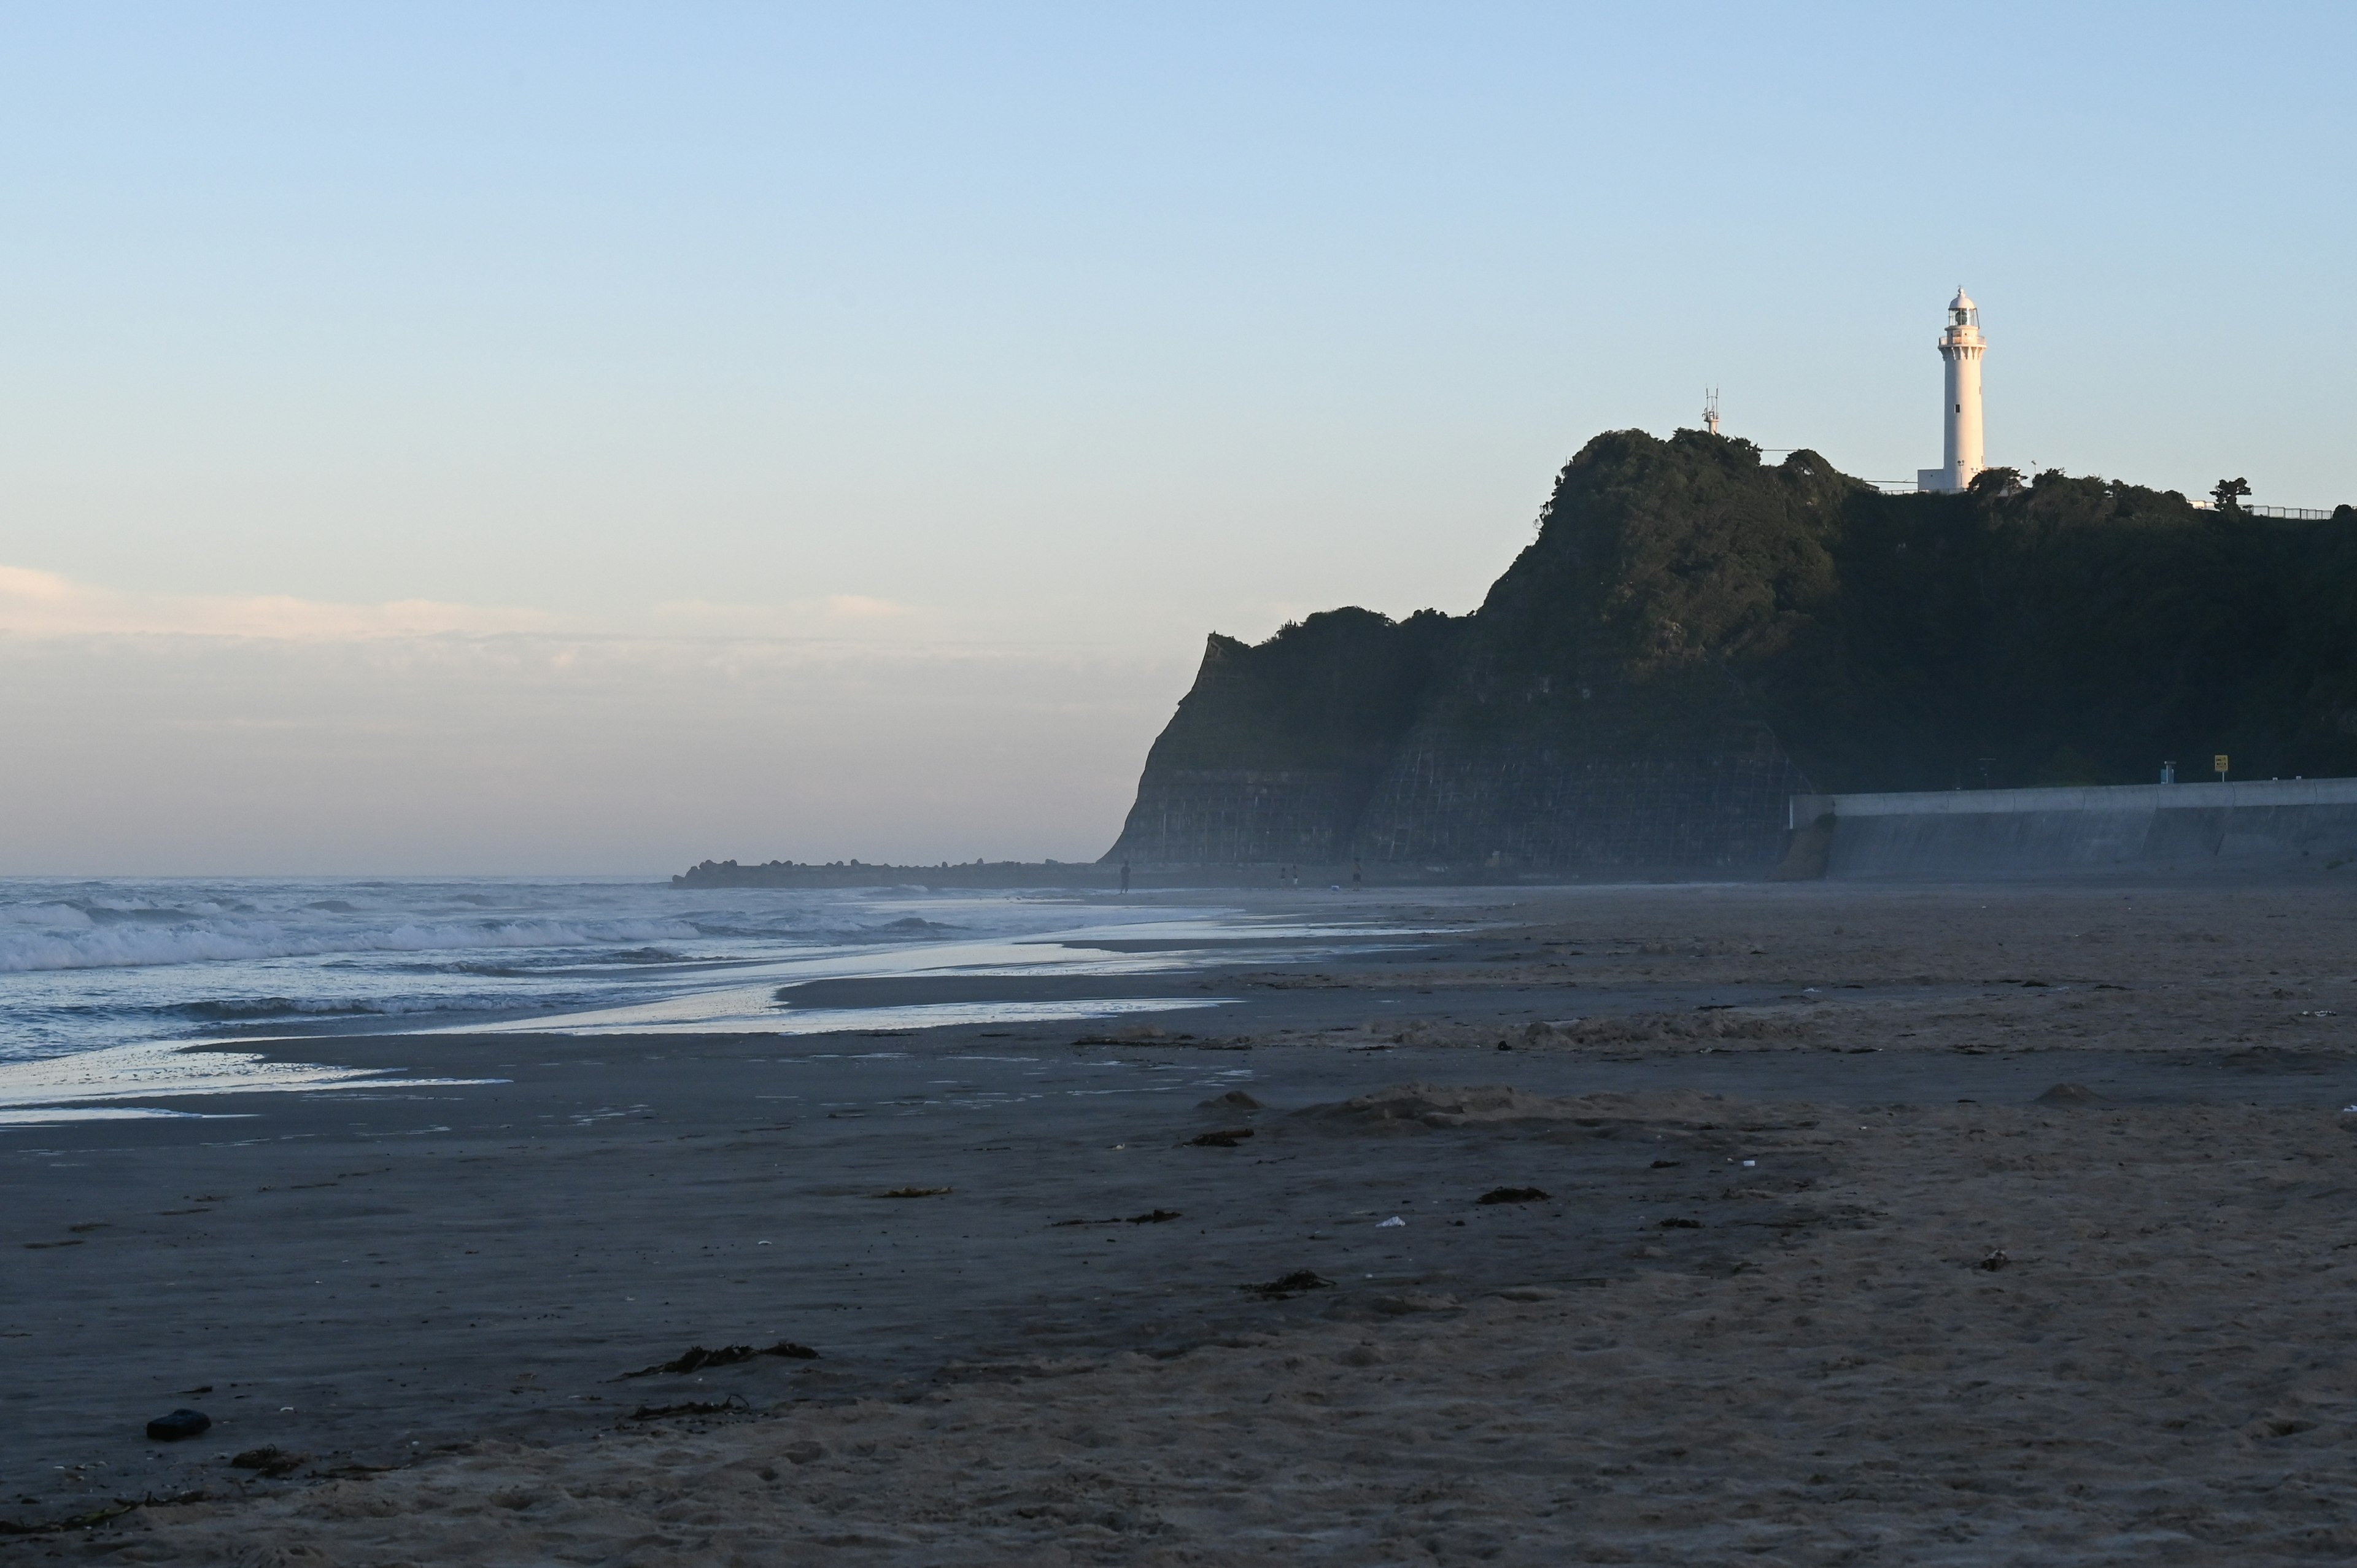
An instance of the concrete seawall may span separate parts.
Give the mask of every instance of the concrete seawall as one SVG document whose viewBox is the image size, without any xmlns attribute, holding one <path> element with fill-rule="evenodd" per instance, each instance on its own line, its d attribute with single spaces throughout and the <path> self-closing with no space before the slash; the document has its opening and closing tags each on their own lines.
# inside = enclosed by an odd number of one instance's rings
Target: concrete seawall
<svg viewBox="0 0 2357 1568">
<path fill-rule="evenodd" d="M 2319 779 L 1792 797 L 1790 826 L 1795 830 L 1795 856 L 1785 874 L 1849 878 L 2026 875 L 2108 868 L 2195 869 L 2204 866 L 2327 865 L 2357 859 L 2357 779 Z"/>
</svg>

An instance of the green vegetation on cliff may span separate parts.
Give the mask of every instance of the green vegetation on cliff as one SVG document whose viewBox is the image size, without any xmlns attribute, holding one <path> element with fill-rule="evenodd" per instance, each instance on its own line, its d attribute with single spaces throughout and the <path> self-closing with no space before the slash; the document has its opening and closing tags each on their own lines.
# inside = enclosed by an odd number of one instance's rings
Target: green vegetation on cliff
<svg viewBox="0 0 2357 1568">
<path fill-rule="evenodd" d="M 2243 775 L 2357 773 L 2357 516 L 2294 523 L 2195 508 L 2179 494 L 2050 471 L 2030 481 L 1994 469 L 1964 495 L 1881 495 L 1804 450 L 1770 467 L 1745 443 L 1684 431 L 1666 441 L 1627 431 L 1598 437 L 1563 472 L 1535 542 L 1498 583 L 1475 621 L 1474 641 L 1507 667 L 1607 683 L 1687 714 L 1706 709 L 1760 717 L 1820 788 L 1845 790 L 2151 780 L 2165 758 L 2196 775 L 2221 750 Z"/>
</svg>

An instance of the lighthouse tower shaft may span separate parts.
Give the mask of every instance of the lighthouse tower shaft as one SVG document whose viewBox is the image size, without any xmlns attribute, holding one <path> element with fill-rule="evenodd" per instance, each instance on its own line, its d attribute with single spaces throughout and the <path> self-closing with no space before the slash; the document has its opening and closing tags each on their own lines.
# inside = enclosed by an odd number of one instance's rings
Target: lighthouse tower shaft
<svg viewBox="0 0 2357 1568">
<path fill-rule="evenodd" d="M 1943 458 L 1935 489 L 1954 491 L 1964 489 L 1986 466 L 1981 370 L 1986 343 L 1979 326 L 1976 306 L 1960 288 L 1949 309 L 1947 324 L 1936 345 L 1944 362 Z"/>
</svg>

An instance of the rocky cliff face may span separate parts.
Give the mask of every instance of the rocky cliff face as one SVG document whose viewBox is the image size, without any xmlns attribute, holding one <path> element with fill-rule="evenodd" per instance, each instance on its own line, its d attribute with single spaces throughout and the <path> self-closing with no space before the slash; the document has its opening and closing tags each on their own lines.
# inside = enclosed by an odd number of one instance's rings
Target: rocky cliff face
<svg viewBox="0 0 2357 1568">
<path fill-rule="evenodd" d="M 2181 496 L 2050 473 L 2028 485 L 1998 469 L 1965 496 L 1883 496 L 1804 450 L 1770 467 L 1749 444 L 1687 431 L 1665 440 L 1621 431 L 1597 437 L 1563 470 L 1534 539 L 1469 618 L 1423 612 L 1400 623 L 1359 608 L 1317 615 L 1254 648 L 1214 635 L 1195 685 L 1149 754 L 1131 815 L 1108 859 L 1167 865 L 1259 863 L 1484 865 L 1586 873 L 1755 871 L 1777 859 L 1793 792 L 2150 779 L 2161 761 L 2238 749 L 2251 772 L 2357 773 L 2357 515 L 2297 527 L 2194 510 Z"/>
<path fill-rule="evenodd" d="M 1149 753 L 1136 800 L 1120 841 L 1107 858 L 1165 865 L 1274 863 L 1335 864 L 1354 853 L 1354 828 L 1426 701 L 1427 689 L 1458 642 L 1464 622 L 1427 611 L 1399 623 L 1367 610 L 1349 608 L 1314 616 L 1255 648 L 1213 634 L 1193 687 Z"/>
</svg>

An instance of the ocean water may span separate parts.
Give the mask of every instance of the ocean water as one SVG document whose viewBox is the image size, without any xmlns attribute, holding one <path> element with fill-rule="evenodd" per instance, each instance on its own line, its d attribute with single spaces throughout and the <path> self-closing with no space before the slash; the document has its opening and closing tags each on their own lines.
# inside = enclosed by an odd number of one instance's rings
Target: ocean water
<svg viewBox="0 0 2357 1568">
<path fill-rule="evenodd" d="M 261 1038 L 313 1037 L 324 1063 L 337 1034 L 538 1029 L 569 1033 L 729 1031 L 791 1034 L 972 1021 L 1100 1017 L 1203 1004 L 1147 997 L 1078 1002 L 923 1004 L 847 1011 L 794 1005 L 792 987 L 808 979 L 946 972 L 1136 974 L 1203 963 L 1198 951 L 1119 952 L 1085 945 L 1089 935 L 1294 935 L 1320 945 L 1372 933 L 1351 926 L 1249 919 L 1235 912 L 1049 893 L 879 890 L 695 890 L 609 879 L 0 879 L 0 1109 L 70 1101 L 86 1105 L 234 1088 L 317 1090 L 359 1080 L 342 1069 L 268 1062 L 236 1047 Z"/>
<path fill-rule="evenodd" d="M 1008 949 L 1052 932 L 1168 921 L 1173 911 L 1039 895 L 895 890 L 681 890 L 651 883 L 581 880 L 273 879 L 49 881 L 0 880 L 0 1061 L 49 1057 L 150 1040 L 531 1024 L 552 1015 L 653 1008 L 693 995 L 804 977 L 1052 961 L 1052 945 L 1028 953 Z"/>
</svg>

